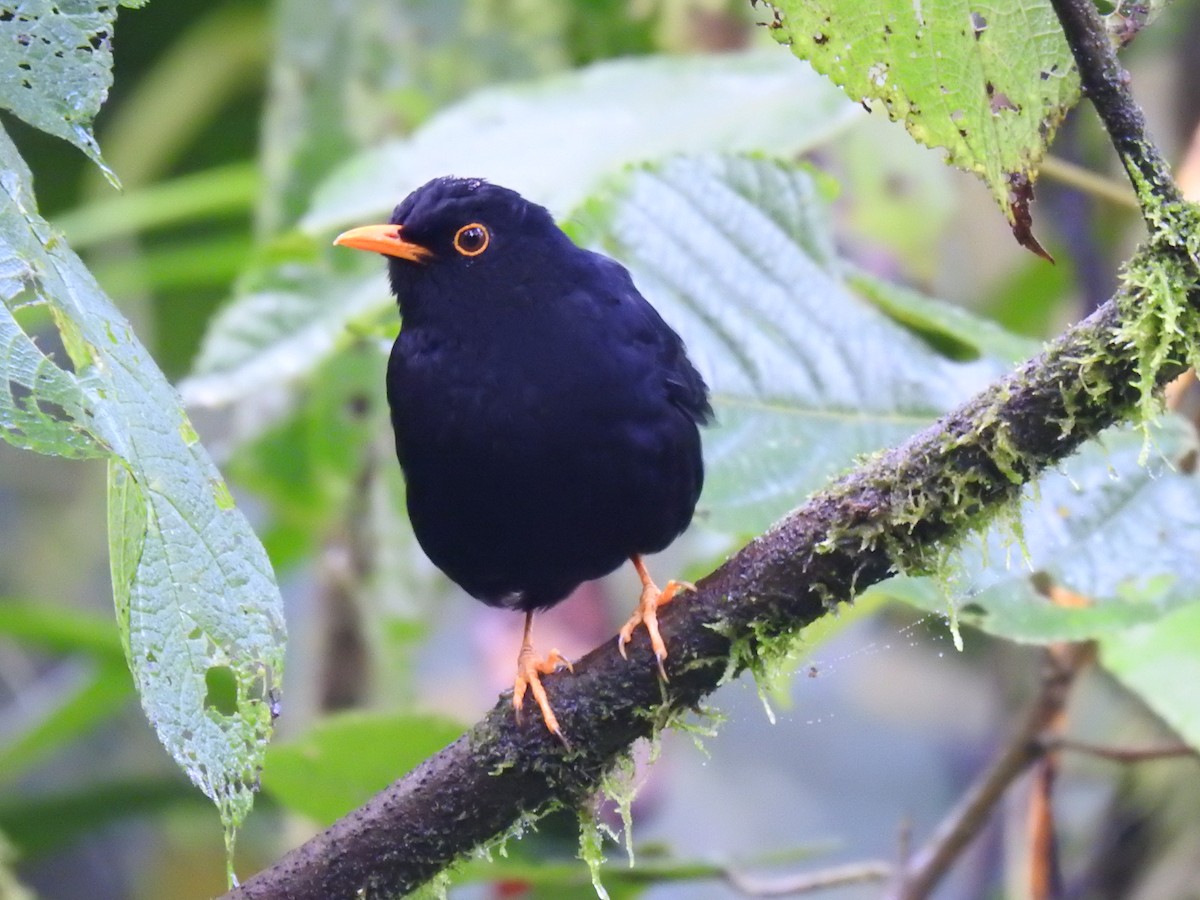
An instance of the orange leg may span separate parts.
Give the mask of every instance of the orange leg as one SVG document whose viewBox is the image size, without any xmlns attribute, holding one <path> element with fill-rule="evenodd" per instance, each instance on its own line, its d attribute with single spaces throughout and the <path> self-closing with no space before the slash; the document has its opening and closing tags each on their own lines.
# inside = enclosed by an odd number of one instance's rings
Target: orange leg
<svg viewBox="0 0 1200 900">
<path fill-rule="evenodd" d="M 573 671 L 571 663 L 562 656 L 557 649 L 552 649 L 544 660 L 537 660 L 534 654 L 531 637 L 533 612 L 526 612 L 523 639 L 517 662 L 517 673 L 514 685 L 513 704 L 516 717 L 519 723 L 526 689 L 530 689 L 540 709 L 547 729 L 561 740 L 566 743 L 539 676 L 552 673 L 562 664 Z"/>
<path fill-rule="evenodd" d="M 618 638 L 618 646 L 622 656 L 626 656 L 625 648 L 639 624 L 644 624 L 649 635 L 652 648 L 654 651 L 660 675 L 666 681 L 667 679 L 663 662 L 667 655 L 667 650 L 658 629 L 657 618 L 657 609 L 671 601 L 681 591 L 695 591 L 694 585 L 686 582 L 672 580 L 661 590 L 656 586 L 644 564 L 640 555 L 636 554 L 630 558 L 642 583 L 642 590 L 637 609 L 621 629 Z"/>
</svg>

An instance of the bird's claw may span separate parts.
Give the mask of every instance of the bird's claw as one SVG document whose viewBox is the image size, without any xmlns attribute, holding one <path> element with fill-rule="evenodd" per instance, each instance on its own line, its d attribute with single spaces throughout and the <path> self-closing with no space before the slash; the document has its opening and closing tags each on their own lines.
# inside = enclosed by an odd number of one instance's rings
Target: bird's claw
<svg viewBox="0 0 1200 900">
<path fill-rule="evenodd" d="M 562 732 L 539 676 L 552 673 L 562 666 L 573 672 L 573 664 L 556 649 L 552 649 L 546 657 L 540 660 L 535 657 L 531 648 L 523 648 L 518 658 L 517 673 L 514 684 L 513 705 L 516 718 L 520 723 L 524 698 L 527 690 L 532 691 L 533 696 L 542 713 L 547 729 L 566 744 L 566 740 Z"/>
<path fill-rule="evenodd" d="M 667 656 L 667 649 L 658 628 L 657 609 L 669 602 L 681 591 L 695 591 L 695 586 L 687 582 L 670 580 L 661 591 L 651 580 L 644 583 L 638 607 L 620 630 L 618 638 L 618 648 L 623 658 L 627 658 L 626 646 L 631 640 L 634 632 L 639 625 L 644 625 L 648 633 L 660 676 L 664 681 L 668 680 L 663 662 Z"/>
</svg>

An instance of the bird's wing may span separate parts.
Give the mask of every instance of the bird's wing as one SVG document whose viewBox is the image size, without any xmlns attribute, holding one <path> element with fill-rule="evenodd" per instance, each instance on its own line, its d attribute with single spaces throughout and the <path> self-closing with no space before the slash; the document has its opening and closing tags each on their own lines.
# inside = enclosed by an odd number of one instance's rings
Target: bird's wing
<svg viewBox="0 0 1200 900">
<path fill-rule="evenodd" d="M 620 304 L 629 314 L 621 318 L 633 332 L 630 336 L 632 340 L 651 343 L 657 351 L 656 369 L 663 379 L 663 388 L 669 401 L 699 425 L 711 422 L 714 414 L 709 399 L 708 387 L 688 356 L 683 340 L 679 336 L 637 289 L 627 269 L 615 260 L 595 254 L 596 259 L 608 270 L 605 280 L 620 296 Z"/>
<path fill-rule="evenodd" d="M 668 397 L 673 404 L 685 412 L 698 424 L 704 425 L 712 421 L 714 414 L 709 399 L 708 387 L 688 357 L 682 339 L 664 323 L 667 334 L 662 346 L 661 355 L 666 373 L 666 388 Z"/>
</svg>

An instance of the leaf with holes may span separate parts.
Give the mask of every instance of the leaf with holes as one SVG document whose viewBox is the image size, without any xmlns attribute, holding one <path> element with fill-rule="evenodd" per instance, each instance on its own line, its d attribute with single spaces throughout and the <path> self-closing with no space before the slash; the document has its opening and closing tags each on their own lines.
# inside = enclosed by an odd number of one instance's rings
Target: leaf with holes
<svg viewBox="0 0 1200 900">
<path fill-rule="evenodd" d="M 982 177 L 1008 218 L 1020 243 L 1042 253 L 1032 234 L 1029 207 L 1038 166 L 1055 131 L 1080 94 L 1079 81 L 1070 52 L 1050 0 L 968 4 L 952 0 L 772 0 L 777 17 L 769 24 L 771 33 L 841 87 L 853 99 L 868 105 L 881 102 L 891 119 L 901 121 L 919 143 L 946 149 L 948 161 Z"/>
<path fill-rule="evenodd" d="M 195 783 L 217 803 L 229 832 L 248 812 L 271 725 L 283 660 L 283 623 L 280 598 L 266 555 L 182 410 L 179 399 L 130 328 L 78 259 L 36 212 L 28 172 L 7 135 L 0 131 L 0 434 L 18 446 L 58 455 L 108 458 L 110 564 L 123 645 L 147 715 L 164 744 Z M 69 361 L 45 353 L 30 334 L 36 316 L 64 345 Z"/>
<path fill-rule="evenodd" d="M 117 0 L 25 0 L 18 4 L 0 4 L 0 71 L 7 73 L 0 83 L 0 105 L 34 126 L 70 142 L 85 152 L 115 184 L 115 177 L 104 164 L 90 126 L 106 97 L 112 82 L 111 36 L 117 12 Z M 146 0 L 122 0 L 121 6 L 141 6 Z"/>
</svg>

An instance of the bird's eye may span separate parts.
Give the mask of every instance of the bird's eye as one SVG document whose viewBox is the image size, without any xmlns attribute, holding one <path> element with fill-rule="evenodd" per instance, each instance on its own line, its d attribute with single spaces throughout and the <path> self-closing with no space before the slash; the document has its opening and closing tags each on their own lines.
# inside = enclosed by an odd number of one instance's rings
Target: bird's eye
<svg viewBox="0 0 1200 900">
<path fill-rule="evenodd" d="M 484 225 L 477 223 L 471 223 L 460 228 L 454 236 L 453 245 L 456 251 L 465 256 L 472 257 L 479 255 L 489 246 L 490 236 L 488 229 Z"/>
</svg>

